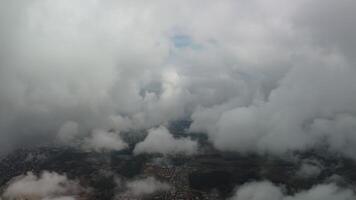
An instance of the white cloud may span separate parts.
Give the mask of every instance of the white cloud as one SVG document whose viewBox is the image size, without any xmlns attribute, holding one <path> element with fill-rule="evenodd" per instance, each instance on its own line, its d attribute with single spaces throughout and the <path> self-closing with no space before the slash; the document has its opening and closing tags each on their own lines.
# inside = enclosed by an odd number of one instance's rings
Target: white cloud
<svg viewBox="0 0 356 200">
<path fill-rule="evenodd" d="M 303 191 L 292 196 L 284 198 L 286 199 L 284 200 L 303 200 L 307 199 L 314 200 L 332 200 L 336 199 L 341 200 L 348 200 L 355 199 L 356 197 L 355 193 L 350 189 L 346 189 L 340 188 L 337 186 L 333 184 L 329 184 L 327 185 L 318 185 L 307 191 Z"/>
<path fill-rule="evenodd" d="M 305 191 L 302 191 L 290 196 L 284 194 L 283 189 L 269 182 L 255 182 L 246 184 L 238 188 L 237 192 L 230 200 L 272 200 L 270 199 L 277 200 L 332 200 L 336 199 L 341 200 L 350 200 L 356 198 L 356 194 L 350 189 L 344 189 L 332 184 L 317 185 L 310 189 Z"/>
<path fill-rule="evenodd" d="M 256 182 L 252 183 L 249 183 L 241 186 L 237 191 L 234 197 L 231 198 L 231 200 L 278 200 L 282 200 L 283 198 L 283 194 L 282 190 L 278 187 L 269 182 Z"/>
<path fill-rule="evenodd" d="M 120 137 L 118 133 L 105 131 L 103 130 L 94 130 L 91 136 L 87 138 L 84 139 L 83 148 L 85 149 L 98 151 L 102 151 L 121 150 L 127 148 L 128 146 Z"/>
<path fill-rule="evenodd" d="M 354 128 L 355 120 L 354 115 L 356 98 L 353 94 L 356 92 L 355 87 L 348 87 L 356 84 L 355 80 L 350 77 L 355 73 L 355 69 L 349 67 L 332 58 L 324 58 L 325 62 L 306 63 L 302 66 L 295 67 L 289 71 L 279 84 L 280 86 L 272 91 L 267 101 L 258 102 L 246 107 L 233 107 L 226 110 L 221 113 L 217 113 L 217 121 L 211 122 L 209 130 L 211 138 L 215 145 L 220 149 L 226 150 L 283 153 L 289 150 L 301 150 L 321 145 L 325 140 L 332 149 L 350 156 L 354 146 L 355 139 L 350 131 Z M 331 125 L 334 130 L 321 127 Z M 205 117 L 203 114 L 197 117 Z"/>
<path fill-rule="evenodd" d="M 185 138 L 178 139 L 174 138 L 167 128 L 161 126 L 161 127 L 150 129 L 147 136 L 145 140 L 137 144 L 134 150 L 134 154 L 149 153 L 174 154 L 185 154 L 190 155 L 196 153 L 198 147 L 197 142 L 193 141 L 189 139 Z"/>
<path fill-rule="evenodd" d="M 148 178 L 131 181 L 127 182 L 126 185 L 128 190 L 127 192 L 136 196 L 140 196 L 154 193 L 160 191 L 165 191 L 170 189 L 171 188 L 169 184 L 162 182 L 159 181 L 152 177 L 148 177 Z"/>
<path fill-rule="evenodd" d="M 54 172 L 47 172 L 45 171 L 38 177 L 31 172 L 29 172 L 25 175 L 13 178 L 9 183 L 4 192 L 2 196 L 6 199 L 31 198 L 48 199 L 58 199 L 65 200 L 74 199 L 72 195 L 76 195 L 80 191 L 80 187 L 77 182 L 69 180 L 65 175 L 61 175 Z"/>
<path fill-rule="evenodd" d="M 355 125 L 356 108 L 355 69 L 356 62 L 354 54 L 355 16 L 355 3 L 349 0 L 334 1 L 330 0 L 299 0 L 287 3 L 281 0 L 253 0 L 249 1 L 237 0 L 216 1 L 212 0 L 191 0 L 146 2 L 65 0 L 54 3 L 48 0 L 25 1 L 17 0 L 11 2 L 1 1 L 0 6 L 0 94 L 0 146 L 4 149 L 20 143 L 36 143 L 58 133 L 58 127 L 63 126 L 60 135 L 74 133 L 76 128 L 72 125 L 63 125 L 74 120 L 80 128 L 81 135 L 99 127 L 124 131 L 132 129 L 149 129 L 182 118 L 193 118 L 191 130 L 207 132 L 214 145 L 223 150 L 280 153 L 314 147 L 323 141 L 333 150 L 351 157 L 355 149 L 356 140 L 352 131 Z M 173 39 L 182 36 L 186 41 L 184 48 L 178 47 Z"/>
</svg>

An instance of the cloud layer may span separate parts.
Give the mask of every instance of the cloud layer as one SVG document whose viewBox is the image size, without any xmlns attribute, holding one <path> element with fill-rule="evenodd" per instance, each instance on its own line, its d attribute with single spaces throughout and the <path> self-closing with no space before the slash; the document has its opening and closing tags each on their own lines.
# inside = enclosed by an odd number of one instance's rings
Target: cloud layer
<svg viewBox="0 0 356 200">
<path fill-rule="evenodd" d="M 180 119 L 193 119 L 190 132 L 205 132 L 217 149 L 242 152 L 282 153 L 292 150 L 302 150 L 322 145 L 350 157 L 354 157 L 356 142 L 356 96 L 355 23 L 356 4 L 349 0 L 334 1 L 330 0 L 299 0 L 287 3 L 281 0 L 257 0 L 247 1 L 237 0 L 218 1 L 208 0 L 167 2 L 162 0 L 146 2 L 67 0 L 55 2 L 47 0 L 0 1 L 0 140 L 1 152 L 25 144 L 33 144 L 58 138 L 66 143 L 95 129 L 123 131 L 149 129 Z M 108 134 L 100 134 L 100 137 L 90 136 L 88 142 L 118 148 L 117 137 L 113 140 L 115 144 L 103 142 Z"/>
</svg>

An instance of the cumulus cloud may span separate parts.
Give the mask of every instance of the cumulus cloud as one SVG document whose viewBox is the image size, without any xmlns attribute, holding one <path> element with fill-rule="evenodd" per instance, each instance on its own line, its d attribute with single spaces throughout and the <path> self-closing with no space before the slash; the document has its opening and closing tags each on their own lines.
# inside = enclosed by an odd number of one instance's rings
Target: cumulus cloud
<svg viewBox="0 0 356 200">
<path fill-rule="evenodd" d="M 302 162 L 302 163 L 300 167 L 296 173 L 297 176 L 303 178 L 314 178 L 318 176 L 322 171 L 322 166 L 317 162 Z"/>
<path fill-rule="evenodd" d="M 152 2 L 140 2 L 80 0 L 65 0 L 54 3 L 48 0 L 16 1 L 0 1 L 0 108 L 0 145 L 4 150 L 20 144 L 29 144 L 55 139 L 57 132 L 62 140 L 70 140 L 77 130 L 76 126 L 67 122 L 75 122 L 80 127 L 78 135 L 83 135 L 96 128 L 120 131 L 129 131 L 133 129 L 149 129 L 181 118 L 193 120 L 190 132 L 206 132 L 217 149 L 244 152 L 251 151 L 255 152 L 282 153 L 292 150 L 302 150 L 326 144 L 332 150 L 354 158 L 356 138 L 353 132 L 356 120 L 355 53 L 354 42 L 355 28 L 355 3 L 349 0 L 334 1 L 330 0 L 297 0 L 292 2 L 255 0 L 250 1 L 236 0 L 219 1 L 209 0 L 190 1 L 186 0 L 170 2 L 160 0 Z"/>
<path fill-rule="evenodd" d="M 315 186 L 309 190 L 299 192 L 293 195 L 285 195 L 283 189 L 283 188 L 277 186 L 270 182 L 264 181 L 266 182 L 255 182 L 246 184 L 238 188 L 237 192 L 230 200 L 272 200 L 270 199 L 279 200 L 332 200 L 336 199 L 341 200 L 350 200 L 356 198 L 356 194 L 350 189 L 344 189 L 332 184 L 319 185 Z"/>
<path fill-rule="evenodd" d="M 268 199 L 281 200 L 283 199 L 283 195 L 282 190 L 278 187 L 269 182 L 255 182 L 257 183 L 252 183 L 246 184 L 240 187 L 236 193 L 234 197 L 231 198 L 231 200 L 266 200 Z"/>
<path fill-rule="evenodd" d="M 286 197 L 286 200 L 302 200 L 306 199 L 317 200 L 329 200 L 327 199 L 333 200 L 331 199 L 348 200 L 355 199 L 356 197 L 355 193 L 350 189 L 346 189 L 340 188 L 333 184 L 328 184 L 330 185 L 318 185 L 307 191 L 303 191 L 294 195 L 290 197 Z"/>
<path fill-rule="evenodd" d="M 78 194 L 80 190 L 80 187 L 77 182 L 68 179 L 65 175 L 61 175 L 54 172 L 49 172 L 45 171 L 38 177 L 31 172 L 29 172 L 25 175 L 13 178 L 6 187 L 2 196 L 5 199 L 17 199 L 21 198 L 28 199 L 34 198 L 38 199 L 55 200 L 68 200 L 75 199 L 74 196 Z"/>
<path fill-rule="evenodd" d="M 134 151 L 135 154 L 148 153 L 160 153 L 165 155 L 170 154 L 184 154 L 191 155 L 196 153 L 198 146 L 196 141 L 193 141 L 187 138 L 179 138 L 181 139 L 174 138 L 167 128 L 160 126 L 161 127 L 150 129 L 148 132 L 148 134 L 144 141 L 140 142 L 141 143 L 136 144 Z"/>
<path fill-rule="evenodd" d="M 148 178 L 131 181 L 127 182 L 126 185 L 128 190 L 127 192 L 136 196 L 140 196 L 154 193 L 160 191 L 165 191 L 170 189 L 171 187 L 169 184 L 159 181 L 152 177 L 148 177 Z"/>
<path fill-rule="evenodd" d="M 212 140 L 218 148 L 227 150 L 271 152 L 275 153 L 279 153 L 291 150 L 302 150 L 319 144 L 326 141 L 328 145 L 332 148 L 347 155 L 351 155 L 349 148 L 354 148 L 345 141 L 354 141 L 354 134 L 349 133 L 354 122 L 354 106 L 356 98 L 353 94 L 356 92 L 354 87 L 348 87 L 356 84 L 350 76 L 355 73 L 355 69 L 345 65 L 337 63 L 330 65 L 334 60 L 321 63 L 313 63 L 316 65 L 308 65 L 295 67 L 281 80 L 280 86 L 271 92 L 268 101 L 259 102 L 247 107 L 236 107 L 222 112 L 210 131 Z M 328 126 L 327 123 L 335 123 L 333 127 L 336 131 L 331 130 L 321 129 L 320 125 Z M 334 79 L 337 82 L 329 82 Z M 345 120 L 345 122 L 340 122 L 340 120 Z M 317 80 L 314 78 L 318 76 Z"/>
<path fill-rule="evenodd" d="M 282 76 L 276 76 L 274 81 L 273 76 L 269 76 L 267 82 L 257 83 L 260 91 L 257 96 L 253 96 L 246 102 L 246 95 L 238 96 L 218 105 L 199 108 L 192 114 L 193 123 L 189 130 L 193 132 L 199 131 L 208 132 L 211 140 L 218 149 L 244 152 L 251 151 L 256 152 L 282 153 L 292 150 L 303 150 L 326 144 L 331 149 L 348 156 L 353 157 L 355 135 L 352 131 L 355 123 L 355 87 L 350 86 L 356 84 L 352 77 L 356 72 L 354 67 L 355 63 L 343 50 L 352 53 L 355 49 L 350 49 L 350 45 L 346 45 L 345 40 L 352 40 L 342 35 L 346 32 L 350 33 L 344 23 L 336 23 L 332 25 L 340 24 L 341 28 L 332 28 L 325 23 L 317 23 L 321 20 L 330 19 L 347 22 L 354 14 L 349 12 L 349 8 L 354 8 L 355 4 L 349 1 L 335 2 L 328 1 L 327 4 L 335 4 L 337 9 L 323 5 L 315 12 L 315 6 L 322 3 L 317 0 L 309 2 L 301 2 L 294 12 L 290 12 L 285 18 L 292 29 L 288 29 L 292 35 L 297 40 L 301 39 L 306 46 L 302 48 L 295 44 L 291 43 L 294 52 L 284 64 L 288 70 L 284 72 Z M 241 79 L 249 74 L 247 84 L 257 80 L 261 81 L 266 72 L 261 69 L 244 75 Z M 245 90 L 252 92 L 254 87 L 247 85 Z M 307 37 L 314 42 L 305 42 Z M 334 48 L 336 43 L 341 48 Z M 274 68 L 269 66 L 270 73 Z M 268 67 L 268 62 L 264 66 Z M 271 74 L 279 74 L 275 72 Z"/>
<path fill-rule="evenodd" d="M 87 138 L 84 139 L 83 145 L 82 145 L 84 149 L 90 150 L 94 150 L 99 152 L 103 151 L 120 150 L 127 148 L 128 146 L 120 137 L 118 133 L 105 131 L 103 130 L 94 130 L 91 136 Z"/>
</svg>

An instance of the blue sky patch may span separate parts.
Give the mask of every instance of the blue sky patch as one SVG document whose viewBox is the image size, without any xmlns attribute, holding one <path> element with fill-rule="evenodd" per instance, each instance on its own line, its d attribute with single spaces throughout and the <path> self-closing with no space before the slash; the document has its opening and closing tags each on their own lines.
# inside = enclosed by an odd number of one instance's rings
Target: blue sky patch
<svg viewBox="0 0 356 200">
<path fill-rule="evenodd" d="M 171 40 L 176 48 L 191 48 L 197 50 L 202 48 L 202 46 L 194 42 L 192 38 L 190 36 L 182 34 L 178 35 L 176 35 L 171 38 Z"/>
</svg>

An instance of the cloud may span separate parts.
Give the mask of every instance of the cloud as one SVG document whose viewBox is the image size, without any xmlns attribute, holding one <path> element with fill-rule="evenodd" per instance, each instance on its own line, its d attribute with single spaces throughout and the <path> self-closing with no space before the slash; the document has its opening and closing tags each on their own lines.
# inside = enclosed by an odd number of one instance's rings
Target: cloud
<svg viewBox="0 0 356 200">
<path fill-rule="evenodd" d="M 70 121 L 66 122 L 60 127 L 60 128 L 58 132 L 57 137 L 61 142 L 67 143 L 73 141 L 74 137 L 78 135 L 79 131 L 79 126 L 76 122 Z"/>
<path fill-rule="evenodd" d="M 160 153 L 165 155 L 174 154 L 184 154 L 191 155 L 196 153 L 198 147 L 197 142 L 191 140 L 187 138 L 183 138 L 179 139 L 174 138 L 167 128 L 160 126 L 161 127 L 150 129 L 148 132 L 148 134 L 144 141 L 140 142 L 141 143 L 136 144 L 134 151 L 135 154 L 148 153 Z"/>
<path fill-rule="evenodd" d="M 152 177 L 148 177 L 148 178 L 131 181 L 127 182 L 126 185 L 128 190 L 127 192 L 136 196 L 140 196 L 154 193 L 160 191 L 165 191 L 170 189 L 171 187 L 167 183 L 161 182 Z"/>
<path fill-rule="evenodd" d="M 29 172 L 25 175 L 13 178 L 6 187 L 2 196 L 5 199 L 29 198 L 33 197 L 33 198 L 57 200 L 61 199 L 65 200 L 74 199 L 74 195 L 78 194 L 80 190 L 80 187 L 77 182 L 68 179 L 65 175 L 61 175 L 54 172 L 49 172 L 45 171 L 38 177 L 31 172 Z"/>
<path fill-rule="evenodd" d="M 322 171 L 322 166 L 317 162 L 302 162 L 301 166 L 300 167 L 296 173 L 297 176 L 303 178 L 314 178 L 318 176 L 319 176 Z"/>
<path fill-rule="evenodd" d="M 336 2 L 329 0 L 324 1 L 318 0 L 311 1 L 307 1 L 299 8 L 300 16 L 294 20 L 300 27 L 311 35 L 314 43 L 328 49 L 332 49 L 335 51 L 340 51 L 342 55 L 346 56 L 354 62 L 355 60 L 355 48 L 356 42 L 352 40 L 353 36 L 356 32 L 355 23 L 353 19 L 355 15 L 353 11 L 356 7 L 356 3 L 348 0 L 343 0 Z M 318 6 L 318 9 L 317 9 L 313 6 Z"/>
<path fill-rule="evenodd" d="M 294 195 L 290 197 L 286 197 L 286 200 L 301 200 L 305 199 L 318 200 L 333 200 L 331 199 L 347 200 L 356 198 L 356 196 L 354 192 L 350 189 L 343 189 L 333 184 L 328 184 L 330 185 L 319 185 L 314 187 L 308 191 L 303 191 Z"/>
<path fill-rule="evenodd" d="M 94 130 L 91 136 L 87 138 L 84 139 L 83 145 L 82 145 L 84 149 L 90 150 L 94 150 L 99 152 L 102 151 L 121 150 L 127 148 L 128 146 L 120 137 L 118 133 L 105 131 L 103 130 Z"/>
<path fill-rule="evenodd" d="M 269 182 L 255 182 L 257 183 L 252 183 L 246 184 L 240 187 L 236 193 L 234 197 L 231 198 L 231 200 L 266 200 L 268 199 L 281 200 L 283 199 L 283 195 L 282 190 L 271 183 Z"/>
<path fill-rule="evenodd" d="M 270 182 L 264 181 L 266 182 L 255 182 L 246 184 L 238 188 L 237 192 L 230 200 L 268 200 L 272 199 L 277 200 L 330 200 L 336 199 L 341 200 L 350 200 L 355 198 L 356 194 L 350 189 L 346 189 L 340 188 L 333 184 L 317 185 L 309 190 L 299 192 L 293 195 L 285 195 L 282 188 L 275 185 Z"/>
<path fill-rule="evenodd" d="M 265 152 L 277 154 L 325 145 L 332 150 L 350 157 L 354 156 L 356 140 L 353 133 L 356 113 L 355 64 L 354 32 L 355 2 L 343 0 L 336 3 L 331 0 L 299 0 L 287 3 L 282 0 L 266 1 L 262 0 L 192 1 L 187 0 L 168 2 L 160 0 L 148 3 L 119 1 L 69 0 L 54 3 L 47 0 L 36 0 L 30 1 L 16 0 L 10 2 L 0 1 L 0 108 L 0 139 L 1 153 L 10 148 L 56 139 L 58 129 L 65 139 L 76 132 L 74 124 L 68 126 L 67 122 L 75 122 L 78 126 L 78 136 L 83 136 L 95 129 L 123 131 L 146 130 L 180 119 L 193 119 L 190 131 L 207 133 L 217 149 L 244 152 Z"/>
<path fill-rule="evenodd" d="M 328 63 L 335 61 L 328 60 L 323 63 L 305 64 L 305 66 L 298 66 L 289 71 L 281 81 L 279 87 L 272 91 L 267 101 L 258 102 L 246 107 L 234 107 L 222 112 L 215 122 L 211 122 L 210 134 L 214 143 L 219 149 L 228 150 L 265 152 L 281 153 L 291 150 L 301 150 L 314 147 L 322 144 L 326 141 L 331 148 L 352 157 L 350 148 L 353 149 L 353 145 L 347 145 L 354 142 L 354 138 L 350 131 L 354 125 L 354 109 L 356 97 L 352 94 L 356 92 L 354 87 L 348 87 L 356 83 L 350 76 L 355 73 L 355 69 L 349 67 L 341 64 L 338 66 Z M 328 126 L 329 122 L 336 125 L 331 125 L 335 130 L 321 129 L 320 125 Z M 202 111 L 200 116 L 207 118 Z M 318 76 L 318 80 L 314 78 Z"/>
</svg>

